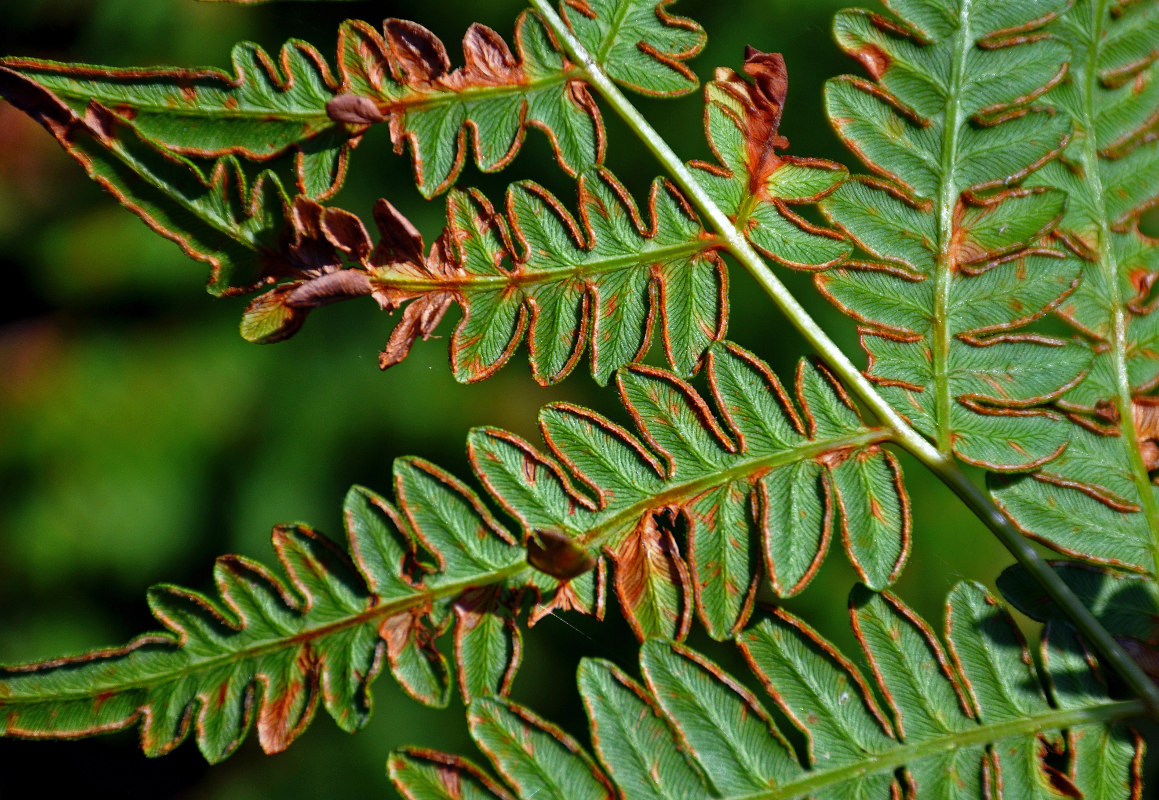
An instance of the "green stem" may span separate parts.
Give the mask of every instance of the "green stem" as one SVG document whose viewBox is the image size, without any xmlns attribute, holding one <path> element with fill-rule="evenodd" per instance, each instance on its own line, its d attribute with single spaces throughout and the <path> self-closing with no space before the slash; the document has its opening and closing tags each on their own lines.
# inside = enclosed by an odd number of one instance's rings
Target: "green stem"
<svg viewBox="0 0 1159 800">
<path fill-rule="evenodd" d="M 1036 580 L 1082 634 L 1143 701 L 1152 714 L 1159 717 L 1159 689 L 1136 664 L 1023 536 L 1019 529 L 963 471 L 950 455 L 941 453 L 901 417 L 801 305 L 704 190 L 684 163 L 616 86 L 546 0 L 528 0 L 557 37 L 570 57 L 586 73 L 587 79 L 658 160 L 712 228 L 724 239 L 728 250 L 757 281 L 794 326 L 853 393 L 865 404 L 890 431 L 894 440 L 936 474 L 971 509 Z"/>
<path fill-rule="evenodd" d="M 560 282 L 665 262 L 703 252 L 723 244 L 717 237 L 704 237 L 665 246 L 649 247 L 650 242 L 643 243 L 638 252 L 620 256 L 611 256 L 558 268 L 542 268 L 536 262 L 534 253 L 524 262 L 517 262 L 513 272 L 497 275 L 483 275 L 465 273 L 448 276 L 426 276 L 397 272 L 392 266 L 371 269 L 371 281 L 375 288 L 399 290 L 414 292 L 457 291 L 465 293 L 475 290 L 495 290 L 510 287 Z"/>
<path fill-rule="evenodd" d="M 968 54 L 974 43 L 967 25 L 963 24 L 954 32 L 956 56 L 952 61 L 944 111 L 945 122 L 942 135 L 941 178 L 936 207 L 939 236 L 939 251 L 937 255 L 933 284 L 933 310 L 931 352 L 935 397 L 936 443 L 940 452 L 948 456 L 953 454 L 953 422 L 951 417 L 954 401 L 951 394 L 950 353 L 952 336 L 949 324 L 950 295 L 958 270 L 956 250 L 954 218 L 961 190 L 957 184 L 955 172 L 958 155 L 959 131 L 962 127 L 964 114 L 960 100 Z M 965 0 L 960 8 L 961 19 L 968 19 L 970 0 Z"/>
</svg>

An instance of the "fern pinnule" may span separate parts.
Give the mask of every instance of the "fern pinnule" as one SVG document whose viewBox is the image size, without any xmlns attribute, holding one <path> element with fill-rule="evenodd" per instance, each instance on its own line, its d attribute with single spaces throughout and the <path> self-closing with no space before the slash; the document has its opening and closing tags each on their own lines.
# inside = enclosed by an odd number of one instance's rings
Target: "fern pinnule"
<svg viewBox="0 0 1159 800">
<path fill-rule="evenodd" d="M 850 254 L 849 242 L 836 233 L 807 222 L 792 207 L 816 203 L 836 189 L 848 177 L 846 168 L 835 162 L 783 153 L 790 143 L 778 132 L 788 94 L 788 75 L 783 57 L 778 53 L 766 53 L 748 47 L 742 69 L 749 81 L 728 68 L 720 68 L 705 90 L 705 129 L 708 142 L 718 163 L 691 162 L 697 182 L 757 250 L 780 263 L 799 268 L 821 268 L 841 262 Z"/>
<path fill-rule="evenodd" d="M 803 750 L 793 750 L 755 696 L 715 665 L 682 645 L 652 639 L 643 645 L 639 659 L 645 687 L 608 662 L 590 659 L 581 662 L 578 679 L 602 772 L 563 734 L 511 701 L 488 697 L 473 702 L 468 713 L 472 736 L 507 786 L 464 760 L 426 751 L 396 750 L 388 763 L 394 783 L 407 798 L 451 797 L 457 781 L 471 781 L 479 798 L 569 798 L 568 776 L 582 776 L 583 796 L 597 797 L 609 781 L 626 799 L 703 797 L 774 800 L 802 797 L 937 797 L 984 798 L 999 784 L 1008 797 L 1139 796 L 1142 739 L 1119 721 L 1139 711 L 1139 702 L 1113 700 L 1083 645 L 1066 626 L 1050 625 L 1044 638 L 1041 671 L 1035 670 L 1026 646 L 1008 613 L 978 584 L 958 584 L 947 601 L 945 647 L 925 622 L 893 596 L 855 588 L 849 601 L 853 627 L 872 672 L 872 687 L 854 664 L 801 621 L 780 610 L 739 637 L 748 664 L 784 716 L 805 737 Z"/>
<path fill-rule="evenodd" d="M 996 471 L 1025 470 L 1059 456 L 1069 432 L 1059 416 L 1040 407 L 1081 379 L 1090 357 L 1083 349 L 1027 331 L 1025 326 L 1059 304 L 1074 288 L 1080 275 L 1077 260 L 1043 246 L 1040 239 L 1056 227 L 1067 205 L 1062 191 L 1023 185 L 1028 175 L 1057 155 L 1070 136 L 1070 121 L 1038 100 L 1066 74 L 1067 48 L 1040 31 L 1069 4 L 1064 0 L 1029 5 L 985 0 L 952 11 L 937 4 L 911 3 L 896 6 L 896 18 L 858 10 L 840 12 L 834 25 L 839 44 L 862 62 L 874 81 L 847 75 L 827 82 L 826 110 L 841 139 L 878 175 L 849 181 L 822 202 L 823 213 L 856 241 L 861 254 L 816 278 L 821 291 L 862 325 L 862 343 L 870 359 L 867 375 L 893 407 L 946 453 Z"/>
</svg>

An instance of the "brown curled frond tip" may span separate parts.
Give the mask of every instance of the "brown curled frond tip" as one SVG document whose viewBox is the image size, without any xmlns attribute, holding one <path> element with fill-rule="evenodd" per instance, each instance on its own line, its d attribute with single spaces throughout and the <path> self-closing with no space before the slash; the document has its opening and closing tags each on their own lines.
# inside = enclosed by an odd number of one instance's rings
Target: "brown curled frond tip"
<svg viewBox="0 0 1159 800">
<path fill-rule="evenodd" d="M 718 83 L 744 104 L 745 109 L 744 130 L 747 142 L 747 158 L 752 190 L 756 193 L 781 162 L 775 150 L 785 150 L 789 145 L 788 140 L 780 134 L 779 130 L 788 89 L 787 68 L 781 53 L 767 53 L 746 45 L 744 63 L 742 70 L 752 81 L 747 81 L 732 70 L 720 70 L 717 76 Z"/>
</svg>

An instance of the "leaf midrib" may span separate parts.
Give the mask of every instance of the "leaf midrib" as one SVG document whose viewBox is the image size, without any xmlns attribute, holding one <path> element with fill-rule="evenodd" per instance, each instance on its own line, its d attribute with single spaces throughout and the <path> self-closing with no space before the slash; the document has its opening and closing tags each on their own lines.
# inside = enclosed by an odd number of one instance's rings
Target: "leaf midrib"
<svg viewBox="0 0 1159 800">
<path fill-rule="evenodd" d="M 185 668 L 170 670 L 153 679 L 92 686 L 88 692 L 25 697 L 0 695 L 0 707 L 65 702 L 111 692 L 123 693 L 156 687 L 230 663 L 254 660 L 264 655 L 298 644 L 316 640 L 337 632 L 391 616 L 420 605 L 456 595 L 469 588 L 480 587 L 518 578 L 533 569 L 522 560 L 511 565 L 456 581 L 440 584 L 410 596 L 371 607 L 359 613 L 284 637 L 243 648 L 200 661 Z M 602 515 L 578 537 L 582 545 L 593 548 L 623 531 L 627 522 L 638 518 L 641 514 L 682 497 L 691 499 L 712 486 L 731 481 L 741 476 L 815 457 L 829 451 L 866 446 L 888 440 L 891 434 L 881 429 L 871 429 L 823 440 L 814 440 L 784 451 L 752 457 L 700 478 L 672 485 L 664 491 Z"/>
<path fill-rule="evenodd" d="M 940 251 L 936 259 L 933 289 L 934 301 L 931 348 L 935 398 L 936 443 L 940 452 L 948 456 L 953 453 L 952 399 L 950 385 L 950 354 L 952 333 L 949 329 L 950 313 L 950 295 L 957 261 L 954 252 L 954 213 L 960 194 L 956 181 L 958 131 L 964 122 L 960 99 L 963 88 L 965 65 L 972 43 L 970 21 L 972 0 L 963 0 L 959 15 L 960 24 L 954 32 L 952 63 L 944 113 L 939 195 L 937 199 Z"/>
<path fill-rule="evenodd" d="M 621 29 L 628 15 L 631 3 L 622 0 L 618 4 L 616 13 L 609 26 L 608 34 L 596 56 L 596 64 L 603 68 L 611 51 L 615 44 Z"/>
<path fill-rule="evenodd" d="M 878 427 L 822 440 L 808 440 L 802 444 L 776 453 L 753 456 L 699 478 L 673 484 L 661 491 L 647 496 L 620 509 L 597 516 L 597 524 L 585 530 L 598 530 L 598 535 L 580 539 L 583 544 L 590 547 L 618 531 L 625 522 L 637 518 L 648 511 L 668 505 L 680 498 L 692 499 L 707 490 L 733 481 L 741 477 L 818 457 L 829 452 L 878 444 L 891 439 L 891 433 Z"/>
<path fill-rule="evenodd" d="M 829 787 L 840 785 L 868 775 L 898 768 L 925 757 L 978 744 L 990 744 L 1012 737 L 1029 735 L 1050 730 L 1067 729 L 1084 724 L 1100 724 L 1145 714 L 1146 706 L 1139 700 L 1109 701 L 1082 709 L 1052 710 L 1024 718 L 1000 723 L 982 724 L 963 732 L 950 733 L 910 744 L 903 744 L 884 753 L 868 756 L 863 760 L 830 770 L 812 771 L 806 776 L 771 789 L 742 795 L 729 796 L 726 800 L 789 800 Z"/>
<path fill-rule="evenodd" d="M 636 254 L 603 258 L 554 269 L 526 270 L 530 260 L 519 264 L 520 271 L 498 275 L 478 275 L 467 273 L 451 276 L 428 277 L 413 275 L 393 275 L 384 271 L 373 272 L 371 280 L 375 287 L 423 292 L 440 290 L 457 291 L 476 289 L 483 291 L 509 287 L 558 282 L 568 279 L 613 272 L 625 269 L 666 262 L 724 245 L 723 239 L 714 236 L 709 238 L 699 238 L 684 243 L 643 250 Z M 581 255 L 591 252 L 581 250 Z"/>
<path fill-rule="evenodd" d="M 336 123 L 330 118 L 324 107 L 307 111 L 297 111 L 274 105 L 230 108 L 198 105 L 173 107 L 164 103 L 126 102 L 111 91 L 100 95 L 84 91 L 70 83 L 62 84 L 57 81 L 44 81 L 44 75 L 55 76 L 64 74 L 48 71 L 38 71 L 18 62 L 8 66 L 24 75 L 23 69 L 29 69 L 35 77 L 30 77 L 63 98 L 86 103 L 93 99 L 112 108 L 131 108 L 136 111 L 160 115 L 167 117 L 248 120 L 256 119 L 269 124 L 271 115 L 285 121 L 322 121 L 328 126 Z M 468 87 L 457 91 L 441 91 L 416 94 L 409 98 L 400 99 L 383 96 L 382 100 L 386 101 L 385 113 L 419 111 L 442 106 L 465 104 L 479 99 L 515 94 L 526 94 L 566 82 L 582 74 L 581 70 L 572 67 L 544 77 L 531 79 L 523 83 L 497 86 Z M 226 84 L 218 89 L 225 97 L 239 91 L 242 87 L 233 85 L 231 78 Z M 284 96 L 294 90 L 275 87 L 275 91 Z M 109 85 L 95 79 L 85 79 L 99 87 Z M 7 65 L 0 59 L 0 66 Z"/>
</svg>

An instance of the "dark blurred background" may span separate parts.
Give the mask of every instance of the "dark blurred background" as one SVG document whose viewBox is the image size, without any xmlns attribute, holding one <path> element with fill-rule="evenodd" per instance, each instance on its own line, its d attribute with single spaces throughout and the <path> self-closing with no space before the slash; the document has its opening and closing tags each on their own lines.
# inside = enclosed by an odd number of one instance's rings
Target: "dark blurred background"
<svg viewBox="0 0 1159 800">
<path fill-rule="evenodd" d="M 0 322 L 0 663 L 16 664 L 119 643 L 156 626 L 145 605 L 145 588 L 162 581 L 210 591 L 213 557 L 231 551 L 272 563 L 269 530 L 277 522 L 304 521 L 341 539 L 340 506 L 345 489 L 355 482 L 389 493 L 391 460 L 403 454 L 420 454 L 468 478 L 463 439 L 471 425 L 500 425 L 534 440 L 537 408 L 565 398 L 624 420 L 611 392 L 595 386 L 583 365 L 558 388 L 540 389 L 531 379 L 524 350 L 497 376 L 481 385 L 457 386 L 447 367 L 448 318 L 439 338 L 417 345 L 407 362 L 381 374 L 375 359 L 393 324 L 368 300 L 323 309 L 289 342 L 265 347 L 246 344 L 236 330 L 245 299 L 213 300 L 203 289 L 208 267 L 189 260 L 96 188 L 45 132 L 0 103 L 0 267 L 7 299 Z M 132 731 L 80 742 L 0 742 L 0 796 L 22 797 L 10 787 L 32 780 L 44 797 L 76 792 L 134 798 L 391 797 L 384 766 L 390 748 L 409 743 L 473 754 L 458 703 L 443 711 L 421 708 L 384 675 L 376 682 L 376 712 L 368 728 L 353 737 L 340 732 L 323 712 L 286 754 L 264 757 L 253 735 L 225 764 L 208 768 L 190 741 L 164 759 L 144 759 Z M 461 34 L 472 21 L 482 21 L 509 37 L 523 4 L 514 0 L 402 0 L 247 7 L 187 0 L 1 0 L 0 53 L 125 66 L 164 64 L 229 67 L 229 48 L 236 40 L 253 39 L 273 53 L 289 36 L 307 39 L 332 61 L 338 22 L 346 18 L 415 18 L 444 38 L 457 64 Z M 671 10 L 696 17 L 709 32 L 709 46 L 692 65 L 704 80 L 718 64 L 739 67 L 744 44 L 785 53 L 791 86 L 783 127 L 795 153 L 849 161 L 821 114 L 823 79 L 853 68 L 832 43 L 828 25 L 841 0 L 683 0 Z M 991 584 L 1010 558 L 946 490 L 908 459 L 904 462 L 916 517 L 914 551 L 897 591 L 940 628 L 942 598 L 953 583 L 966 577 Z M 632 669 L 636 649 L 613 601 L 605 621 L 549 618 L 528 633 L 514 696 L 587 741 L 573 672 L 580 655 L 606 656 Z M 375 197 L 387 196 L 432 237 L 441 227 L 442 201 L 424 201 L 412 187 L 410 158 L 392 155 L 384 128 L 375 128 L 353 154 L 350 178 L 335 202 L 367 218 Z M 806 347 L 745 274 L 732 270 L 730 335 L 788 376 Z M 855 576 L 836 546 L 813 586 L 788 605 L 841 645 L 851 647 L 844 601 Z M 553 163 L 545 138 L 532 131 L 521 155 L 502 174 L 482 175 L 469 164 L 460 180 L 498 199 L 510 181 L 535 177 L 574 207 L 574 186 Z M 681 156 L 706 159 L 700 93 L 679 100 L 639 102 Z M 658 168 L 618 120 L 608 118 L 610 166 L 641 199 Z M 817 297 L 807 276 L 784 277 L 839 342 L 860 360 L 853 326 Z M 735 655 L 695 631 L 691 641 L 731 668 L 740 668 Z"/>
</svg>

